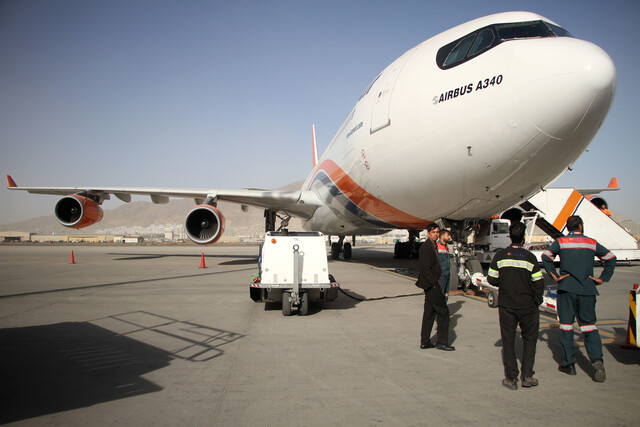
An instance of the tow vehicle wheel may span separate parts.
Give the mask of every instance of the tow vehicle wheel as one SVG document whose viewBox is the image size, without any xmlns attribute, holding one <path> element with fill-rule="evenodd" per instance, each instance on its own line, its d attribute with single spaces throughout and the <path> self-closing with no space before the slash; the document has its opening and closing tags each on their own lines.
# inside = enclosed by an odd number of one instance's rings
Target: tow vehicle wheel
<svg viewBox="0 0 640 427">
<path fill-rule="evenodd" d="M 301 296 L 300 314 L 304 316 L 309 314 L 309 297 L 307 292 L 303 292 Z"/>
<path fill-rule="evenodd" d="M 283 292 L 282 297 L 282 311 L 284 316 L 291 316 L 292 309 L 291 304 L 291 294 L 288 292 Z"/>
<path fill-rule="evenodd" d="M 340 247 L 339 243 L 335 242 L 331 244 L 331 256 L 333 260 L 335 260 L 339 259 Z"/>
<path fill-rule="evenodd" d="M 496 292 L 494 291 L 490 291 L 487 295 L 487 302 L 489 307 L 492 308 L 496 308 L 498 305 L 498 296 Z"/>
<path fill-rule="evenodd" d="M 352 257 L 352 245 L 349 243 L 345 243 L 343 249 L 343 256 L 345 260 L 350 260 Z"/>
</svg>

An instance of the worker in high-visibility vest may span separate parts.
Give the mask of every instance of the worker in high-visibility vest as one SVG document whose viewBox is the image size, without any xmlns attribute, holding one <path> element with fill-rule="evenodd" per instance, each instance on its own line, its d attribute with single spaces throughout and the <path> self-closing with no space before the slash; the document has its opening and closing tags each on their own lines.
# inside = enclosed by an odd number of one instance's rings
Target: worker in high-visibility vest
<svg viewBox="0 0 640 427">
<path fill-rule="evenodd" d="M 563 359 L 558 369 L 562 372 L 571 375 L 576 375 L 575 365 L 573 329 L 574 318 L 576 318 L 584 339 L 585 347 L 594 369 L 592 379 L 597 382 L 604 382 L 606 377 L 603 361 L 602 342 L 596 326 L 596 297 L 599 293 L 596 287 L 609 280 L 613 274 L 616 262 L 615 255 L 595 240 L 583 235 L 584 228 L 582 219 L 578 216 L 571 216 L 567 221 L 568 235 L 557 239 L 542 255 L 543 265 L 547 272 L 558 284 L 557 308 L 560 327 L 559 339 L 563 352 Z M 593 276 L 594 255 L 603 262 L 604 269 L 599 278 Z M 560 275 L 556 271 L 553 261 L 558 254 L 560 258 Z"/>
<path fill-rule="evenodd" d="M 488 280 L 490 284 L 499 287 L 500 292 L 498 300 L 500 329 L 502 342 L 502 353 L 505 377 L 502 384 L 512 390 L 517 390 L 518 369 L 515 348 L 516 328 L 520 326 L 523 345 L 523 352 L 521 368 L 522 387 L 538 386 L 539 381 L 533 377 L 536 347 L 539 331 L 539 306 L 543 299 L 544 280 L 535 255 L 522 247 L 525 239 L 526 226 L 521 222 L 515 222 L 510 226 L 509 231 L 512 244 L 496 253 L 491 263 L 488 273 Z"/>
</svg>

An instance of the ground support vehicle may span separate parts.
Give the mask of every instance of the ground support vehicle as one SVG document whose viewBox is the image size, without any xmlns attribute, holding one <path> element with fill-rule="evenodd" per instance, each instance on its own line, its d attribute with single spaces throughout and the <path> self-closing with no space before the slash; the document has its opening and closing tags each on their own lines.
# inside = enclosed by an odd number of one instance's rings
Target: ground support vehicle
<svg viewBox="0 0 640 427">
<path fill-rule="evenodd" d="M 324 234 L 317 232 L 290 232 L 285 230 L 280 232 L 267 232 L 262 246 L 259 262 L 259 275 L 254 278 L 250 286 L 250 298 L 256 302 L 281 302 L 283 315 L 288 316 L 297 310 L 301 314 L 306 316 L 309 312 L 309 302 L 332 301 L 337 297 L 339 285 L 328 272 L 327 252 Z"/>
</svg>

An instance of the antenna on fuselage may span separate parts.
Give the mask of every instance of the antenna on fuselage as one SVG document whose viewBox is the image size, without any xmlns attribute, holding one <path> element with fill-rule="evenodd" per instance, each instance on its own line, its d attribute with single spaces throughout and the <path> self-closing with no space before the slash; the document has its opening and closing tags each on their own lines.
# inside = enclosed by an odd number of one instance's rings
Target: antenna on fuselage
<svg viewBox="0 0 640 427">
<path fill-rule="evenodd" d="M 313 160 L 313 167 L 317 166 L 318 160 L 317 147 L 316 140 L 315 125 L 312 125 L 312 140 Z"/>
</svg>

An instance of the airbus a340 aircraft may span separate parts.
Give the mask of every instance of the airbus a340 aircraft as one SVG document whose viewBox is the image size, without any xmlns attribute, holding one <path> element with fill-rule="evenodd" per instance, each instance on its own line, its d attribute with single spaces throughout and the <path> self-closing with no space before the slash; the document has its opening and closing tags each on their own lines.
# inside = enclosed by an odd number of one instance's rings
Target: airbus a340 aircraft
<svg viewBox="0 0 640 427">
<path fill-rule="evenodd" d="M 582 154 L 600 127 L 610 107 L 615 91 L 616 69 L 609 55 L 593 43 L 574 38 L 568 31 L 540 15 L 526 12 L 507 12 L 476 19 L 436 35 L 402 55 L 377 76 L 362 94 L 320 160 L 316 160 L 314 139 L 314 166 L 300 191 L 86 187 L 20 187 L 7 175 L 9 189 L 63 196 L 54 208 L 57 219 L 67 227 L 82 228 L 100 221 L 103 215 L 100 205 L 113 194 L 122 201 L 131 201 L 131 195 L 149 195 L 154 203 L 167 203 L 170 197 L 194 198 L 198 205 L 186 215 L 185 230 L 195 243 L 208 244 L 217 241 L 224 231 L 224 215 L 215 207 L 219 199 L 264 208 L 268 230 L 275 226 L 276 213 L 304 218 L 304 228 L 342 237 L 332 251 L 350 257 L 351 245 L 342 243 L 345 236 L 383 233 L 393 229 L 409 229 L 411 236 L 439 218 L 458 231 L 522 202 L 555 180 Z M 437 165 L 444 161 L 448 167 L 446 175 Z"/>
</svg>

